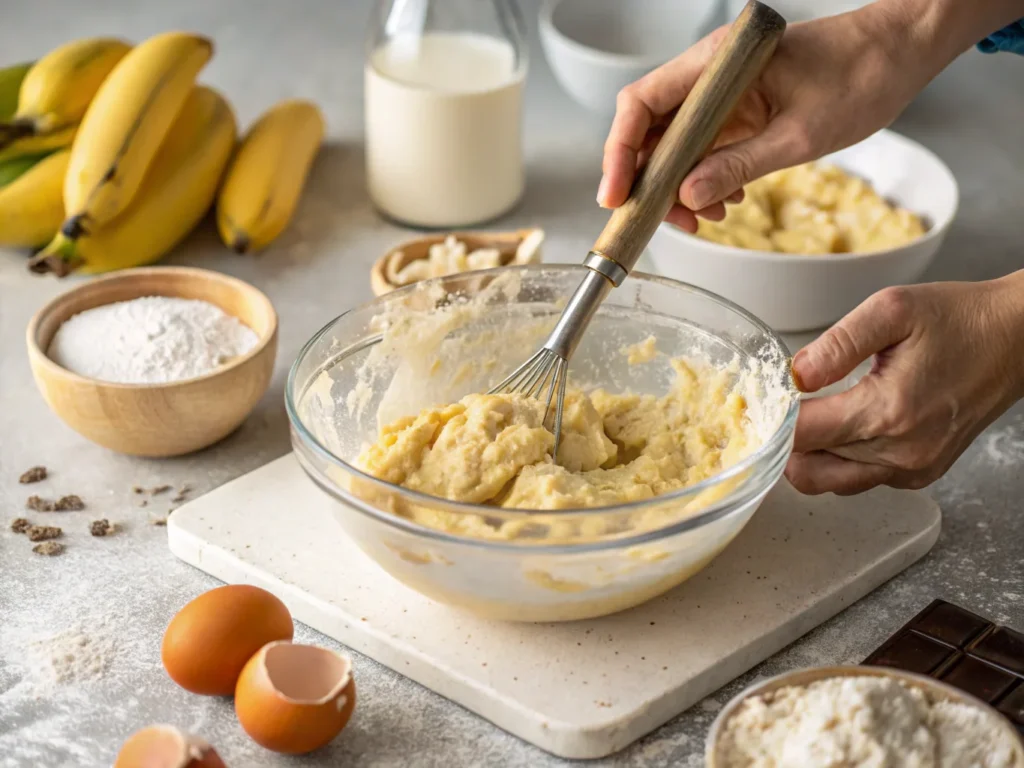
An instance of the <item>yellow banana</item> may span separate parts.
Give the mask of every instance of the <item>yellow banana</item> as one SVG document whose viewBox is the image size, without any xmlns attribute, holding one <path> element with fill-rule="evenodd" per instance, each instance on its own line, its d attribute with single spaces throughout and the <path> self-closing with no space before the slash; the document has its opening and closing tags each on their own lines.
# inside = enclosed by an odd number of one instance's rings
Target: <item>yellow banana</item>
<svg viewBox="0 0 1024 768">
<path fill-rule="evenodd" d="M 58 231 L 64 216 L 62 190 L 71 150 L 64 149 L 41 160 L 0 190 L 0 245 L 15 247 L 35 248 L 48 242 Z"/>
<path fill-rule="evenodd" d="M 79 122 L 103 81 L 116 65 L 132 48 L 128 43 L 113 38 L 87 38 L 62 45 L 39 60 L 28 72 L 20 86 L 17 109 L 10 122 L 0 127 L 0 146 L 21 136 L 35 136 L 48 134 Z"/>
<path fill-rule="evenodd" d="M 29 155 L 9 160 L 4 162 L 0 162 L 0 189 L 14 181 L 34 166 L 49 153 L 37 155 Z"/>
<path fill-rule="evenodd" d="M 87 275 L 146 264 L 157 260 L 186 236 L 199 222 L 209 209 L 236 142 L 236 121 L 230 106 L 217 92 L 205 87 L 194 87 L 152 163 L 137 194 L 127 209 L 113 221 L 72 239 L 59 232 L 46 249 L 30 261 L 30 268 L 38 272 L 54 272 L 60 277 L 75 270 Z"/>
<path fill-rule="evenodd" d="M 19 90 L 26 75 L 33 65 L 31 62 L 27 62 L 0 69 L 0 120 L 6 120 L 13 116 L 17 108 Z"/>
<path fill-rule="evenodd" d="M 217 225 L 222 238 L 227 246 L 240 253 L 257 251 L 269 244 L 284 230 L 292 217 L 310 168 L 323 139 L 324 121 L 319 109 L 313 103 L 297 100 L 289 100 L 274 106 L 254 124 L 244 139 L 229 168 L 217 201 Z"/>
<path fill-rule="evenodd" d="M 77 124 L 49 134 L 38 136 L 26 136 L 18 139 L 1 148 L 0 149 L 0 162 L 31 155 L 38 155 L 70 147 L 78 129 Z"/>
<path fill-rule="evenodd" d="M 100 228 L 126 209 L 139 189 L 148 168 L 193 87 L 196 76 L 212 55 L 212 42 L 205 38 L 183 32 L 168 32 L 149 38 L 132 49 L 115 67 L 102 84 L 87 110 L 74 143 L 64 193 L 64 200 L 68 216 L 61 230 L 71 239 Z"/>
</svg>

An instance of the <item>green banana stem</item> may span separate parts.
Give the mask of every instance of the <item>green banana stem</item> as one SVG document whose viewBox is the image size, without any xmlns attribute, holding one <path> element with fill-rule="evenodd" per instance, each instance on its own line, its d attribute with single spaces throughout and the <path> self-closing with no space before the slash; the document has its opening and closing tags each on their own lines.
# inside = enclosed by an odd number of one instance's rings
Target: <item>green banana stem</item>
<svg viewBox="0 0 1024 768">
<path fill-rule="evenodd" d="M 39 274 L 53 273 L 58 277 L 65 277 L 81 265 L 84 261 L 77 256 L 75 241 L 66 237 L 59 232 L 49 245 L 29 260 L 28 265 L 30 271 Z"/>
</svg>

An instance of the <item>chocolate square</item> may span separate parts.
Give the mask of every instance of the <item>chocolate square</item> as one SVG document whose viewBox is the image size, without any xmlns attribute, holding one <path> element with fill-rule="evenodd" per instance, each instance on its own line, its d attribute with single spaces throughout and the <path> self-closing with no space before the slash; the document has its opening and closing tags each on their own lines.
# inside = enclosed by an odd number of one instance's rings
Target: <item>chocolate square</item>
<svg viewBox="0 0 1024 768">
<path fill-rule="evenodd" d="M 890 667 L 921 674 L 930 674 L 935 670 L 955 652 L 952 648 L 913 631 L 904 630 L 881 647 L 864 661 L 866 665 Z"/>
<path fill-rule="evenodd" d="M 984 636 L 971 646 L 970 653 L 991 662 L 1019 676 L 1024 676 L 1024 634 L 1005 627 L 998 627 L 992 632 Z"/>
<path fill-rule="evenodd" d="M 997 704 L 997 710 L 1004 714 L 1020 728 L 1024 729 L 1024 683 L 1021 683 Z"/>
<path fill-rule="evenodd" d="M 957 606 L 937 599 L 921 614 L 911 622 L 910 626 L 921 633 L 940 640 L 951 645 L 962 648 L 992 625 L 990 621 Z"/>
<path fill-rule="evenodd" d="M 1011 689 L 1017 682 L 1017 678 L 1005 671 L 968 655 L 964 655 L 940 676 L 943 681 L 986 702 L 994 701 Z"/>
<path fill-rule="evenodd" d="M 862 662 L 867 665 L 884 666 L 931 676 L 998 706 L 1024 732 L 1024 634 L 1006 627 L 998 626 L 978 615 L 942 600 L 934 600 Z"/>
</svg>

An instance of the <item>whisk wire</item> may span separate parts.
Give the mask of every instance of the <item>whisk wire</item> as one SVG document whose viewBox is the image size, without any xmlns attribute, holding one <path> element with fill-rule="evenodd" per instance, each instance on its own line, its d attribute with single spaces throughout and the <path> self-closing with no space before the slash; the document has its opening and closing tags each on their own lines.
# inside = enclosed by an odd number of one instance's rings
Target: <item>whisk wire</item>
<svg viewBox="0 0 1024 768">
<path fill-rule="evenodd" d="M 561 356 L 547 348 L 542 348 L 518 368 L 503 381 L 491 390 L 489 394 L 509 393 L 540 399 L 547 389 L 542 423 L 546 425 L 553 421 L 552 430 L 555 438 L 552 457 L 556 457 L 561 435 L 561 427 L 563 416 L 568 364 Z M 552 415 L 552 404 L 553 400 L 555 405 Z"/>
<path fill-rule="evenodd" d="M 556 400 L 556 409 L 554 431 L 554 443 L 552 457 L 557 464 L 558 450 L 561 437 L 561 431 L 567 382 L 568 361 L 558 357 L 557 370 L 555 378 L 558 382 L 558 392 Z M 545 410 L 545 419 L 547 414 Z"/>
</svg>

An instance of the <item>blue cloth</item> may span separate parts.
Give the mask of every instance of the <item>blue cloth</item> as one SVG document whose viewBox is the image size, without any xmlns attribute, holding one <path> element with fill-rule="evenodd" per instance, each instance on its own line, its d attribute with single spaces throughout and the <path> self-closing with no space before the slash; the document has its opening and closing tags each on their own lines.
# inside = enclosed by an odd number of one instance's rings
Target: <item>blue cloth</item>
<svg viewBox="0 0 1024 768">
<path fill-rule="evenodd" d="M 1006 52 L 1024 55 L 1024 20 L 1021 20 L 993 33 L 977 44 L 977 48 L 984 53 Z"/>
</svg>

